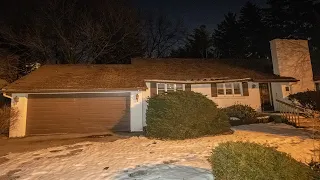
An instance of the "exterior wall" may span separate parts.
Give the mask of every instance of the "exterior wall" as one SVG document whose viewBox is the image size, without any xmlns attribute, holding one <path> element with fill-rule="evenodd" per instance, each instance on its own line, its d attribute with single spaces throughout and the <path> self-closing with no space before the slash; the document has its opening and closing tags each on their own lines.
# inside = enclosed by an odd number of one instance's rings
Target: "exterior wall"
<svg viewBox="0 0 320 180">
<path fill-rule="evenodd" d="M 130 113 L 131 113 L 130 118 L 130 122 L 131 132 L 136 132 L 143 131 L 143 95 L 142 91 L 134 91 L 136 92 L 131 92 L 131 103 L 130 108 L 131 106 Z"/>
<path fill-rule="evenodd" d="M 10 124 L 9 137 L 21 137 L 25 136 L 26 130 L 26 121 L 27 113 L 28 95 L 26 94 L 12 94 L 11 107 L 18 111 L 18 115 L 17 119 L 11 120 Z"/>
<path fill-rule="evenodd" d="M 290 83 L 271 83 L 272 95 L 273 100 L 274 104 L 274 107 L 275 111 L 279 111 L 279 109 L 277 101 L 276 101 L 277 99 L 280 100 L 289 102 L 290 101 L 286 99 L 292 92 L 292 84 Z M 286 91 L 286 87 L 287 87 L 291 88 L 289 90 L 291 91 Z"/>
<path fill-rule="evenodd" d="M 11 106 L 12 108 L 16 108 L 19 112 L 19 116 L 15 124 L 16 125 L 11 128 L 10 127 L 9 137 L 21 137 L 25 136 L 26 132 L 26 127 L 28 98 L 28 94 L 12 94 L 13 99 L 18 96 L 18 101 L 16 102 L 15 103 L 12 99 Z M 143 129 L 143 92 L 141 91 L 130 91 L 130 96 L 131 100 L 130 107 L 131 107 L 130 112 L 130 127 L 132 132 L 136 132 L 144 130 Z M 82 92 L 85 93 L 119 93 L 123 92 L 124 93 L 129 92 L 127 91 L 116 91 L 112 92 Z M 66 93 L 40 93 L 43 94 L 69 94 L 80 93 L 78 92 L 70 92 Z"/>
<path fill-rule="evenodd" d="M 217 104 L 220 108 L 231 106 L 235 104 L 242 104 L 251 106 L 253 108 L 258 111 L 261 111 L 261 105 L 259 88 L 259 84 L 257 83 L 249 82 L 248 84 L 249 96 L 236 96 L 216 97 L 211 97 L 211 85 L 209 84 L 192 84 L 191 89 L 192 91 L 196 92 L 201 93 L 206 96 Z M 254 83 L 255 87 L 256 88 L 252 88 Z"/>
<path fill-rule="evenodd" d="M 291 93 L 295 93 L 302 92 L 309 90 L 315 90 L 315 85 L 313 79 L 313 75 L 311 62 L 308 44 L 308 40 L 294 40 L 280 39 L 276 39 L 270 42 L 273 65 L 274 74 L 287 77 L 293 77 L 300 81 L 292 85 Z"/>
</svg>

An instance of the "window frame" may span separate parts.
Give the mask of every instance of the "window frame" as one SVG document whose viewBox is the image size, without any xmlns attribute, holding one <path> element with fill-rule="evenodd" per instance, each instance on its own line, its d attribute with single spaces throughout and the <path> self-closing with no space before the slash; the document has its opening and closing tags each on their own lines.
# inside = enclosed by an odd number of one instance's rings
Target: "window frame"
<svg viewBox="0 0 320 180">
<path fill-rule="evenodd" d="M 226 83 L 217 83 L 217 97 L 239 97 L 243 96 L 243 87 L 241 82 L 226 82 Z M 232 94 L 226 94 L 226 89 L 227 91 L 226 84 L 231 84 Z M 235 94 L 234 91 L 235 93 L 235 88 L 234 84 L 239 84 L 240 90 L 240 94 Z M 223 89 L 224 93 L 225 94 L 219 94 L 218 91 L 219 93 L 219 89 Z M 221 85 L 222 84 L 222 87 L 224 88 L 218 88 L 219 84 Z M 229 87 L 228 89 L 230 89 Z"/>
<path fill-rule="evenodd" d="M 164 87 L 164 91 L 165 93 L 169 92 L 166 90 L 168 90 L 167 86 L 168 88 L 168 84 L 173 84 L 174 86 L 174 91 L 172 92 L 176 92 L 177 90 L 177 84 L 175 83 L 158 83 L 156 84 L 157 90 L 157 96 L 159 93 L 159 84 L 164 84 L 165 88 Z M 182 91 L 185 91 L 185 84 L 182 84 Z"/>
</svg>

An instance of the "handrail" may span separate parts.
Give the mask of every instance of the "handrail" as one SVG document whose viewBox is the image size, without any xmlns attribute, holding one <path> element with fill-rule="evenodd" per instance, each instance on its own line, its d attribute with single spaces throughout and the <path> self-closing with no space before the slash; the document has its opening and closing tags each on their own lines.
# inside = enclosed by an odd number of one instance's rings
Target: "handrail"
<svg viewBox="0 0 320 180">
<path fill-rule="evenodd" d="M 296 105 L 290 104 L 286 102 L 276 99 L 276 101 L 285 105 L 289 106 L 289 107 L 298 109 L 302 111 L 305 111 L 307 109 L 298 106 Z"/>
<path fill-rule="evenodd" d="M 279 110 L 282 117 L 288 120 L 288 122 L 295 125 L 295 126 L 299 126 L 300 124 L 300 113 L 305 113 L 306 111 L 306 109 L 283 101 L 276 99 L 276 101 L 278 104 Z"/>
</svg>

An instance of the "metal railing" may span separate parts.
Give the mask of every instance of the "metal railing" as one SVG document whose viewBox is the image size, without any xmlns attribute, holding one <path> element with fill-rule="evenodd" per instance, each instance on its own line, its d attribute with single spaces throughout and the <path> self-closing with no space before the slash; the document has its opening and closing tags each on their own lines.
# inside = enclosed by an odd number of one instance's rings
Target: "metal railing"
<svg viewBox="0 0 320 180">
<path fill-rule="evenodd" d="M 307 110 L 303 108 L 296 105 L 291 104 L 277 99 L 276 101 L 278 104 L 279 111 L 282 117 L 288 120 L 290 122 L 288 123 L 294 124 L 294 125 L 299 127 L 300 125 L 300 117 L 303 113 L 304 115 L 306 111 Z"/>
</svg>

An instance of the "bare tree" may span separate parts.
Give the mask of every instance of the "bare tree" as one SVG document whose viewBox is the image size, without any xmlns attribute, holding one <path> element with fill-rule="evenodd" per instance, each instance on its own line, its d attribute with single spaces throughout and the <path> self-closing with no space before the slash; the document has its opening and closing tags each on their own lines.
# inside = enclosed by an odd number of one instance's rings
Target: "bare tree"
<svg viewBox="0 0 320 180">
<path fill-rule="evenodd" d="M 1 50 L 0 53 L 0 79 L 5 80 L 8 82 L 12 82 L 18 78 L 19 71 L 22 71 L 20 70 L 18 65 L 19 63 L 19 57 L 14 55 L 3 50 Z"/>
<path fill-rule="evenodd" d="M 15 129 L 17 125 L 17 121 L 19 116 L 19 112 L 16 108 L 12 108 L 9 106 L 2 106 L 0 109 L 0 135 L 2 134 L 9 135 L 9 130 L 11 129 Z"/>
<path fill-rule="evenodd" d="M 88 2 L 81 0 L 54 0 L 45 2 L 40 10 L 35 12 L 31 18 L 31 23 L 25 24 L 22 30 L 16 30 L 6 24 L 0 26 L 0 36 L 4 39 L 3 44 L 17 50 L 20 54 L 20 58 L 30 59 L 37 62 L 58 64 L 61 63 L 85 63 L 89 64 L 94 63 L 122 63 L 132 56 L 141 53 L 140 24 L 135 11 L 127 5 L 125 1 L 111 1 L 113 0 Z"/>
<path fill-rule="evenodd" d="M 153 57 L 157 58 L 164 57 L 168 56 L 171 51 L 174 47 L 179 45 L 180 42 L 182 42 L 186 35 L 186 31 L 183 24 L 183 20 L 170 20 L 167 16 L 160 14 L 161 15 L 149 14 L 146 20 L 144 25 L 145 45 L 146 56 L 150 58 Z"/>
</svg>

